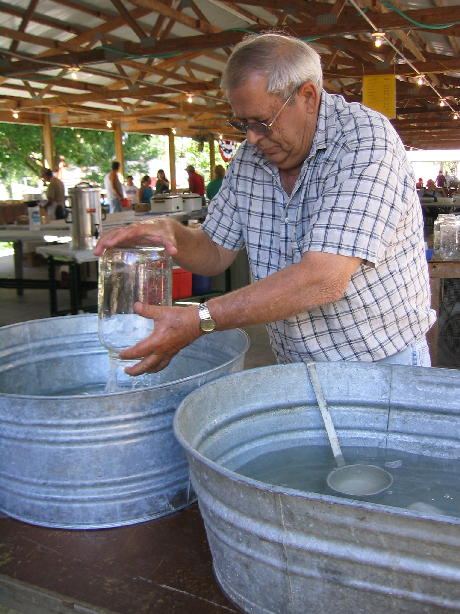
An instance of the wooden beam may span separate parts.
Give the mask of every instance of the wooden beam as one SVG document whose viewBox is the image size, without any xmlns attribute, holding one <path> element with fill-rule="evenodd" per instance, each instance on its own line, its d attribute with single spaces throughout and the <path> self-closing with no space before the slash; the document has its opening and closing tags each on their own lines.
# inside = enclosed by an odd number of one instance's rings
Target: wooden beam
<svg viewBox="0 0 460 614">
<path fill-rule="evenodd" d="M 123 133 L 121 127 L 121 122 L 117 121 L 113 122 L 114 134 L 115 154 L 115 158 L 120 164 L 120 172 L 123 177 L 125 176 L 125 165 L 124 152 L 122 138 Z"/>
<path fill-rule="evenodd" d="M 175 137 L 172 131 L 169 129 L 168 136 L 168 143 L 169 159 L 170 177 L 170 181 L 171 191 L 175 194 L 177 187 L 176 180 L 175 157 L 176 159 L 175 148 Z"/>
<path fill-rule="evenodd" d="M 43 124 L 42 133 L 43 143 L 44 163 L 45 167 L 54 170 L 54 155 L 53 138 L 51 125 L 49 113 L 43 116 Z"/>
<path fill-rule="evenodd" d="M 126 8 L 124 4 L 119 0 L 111 0 L 113 4 L 119 13 L 126 23 L 138 37 L 141 41 L 147 36 L 145 32 L 136 19 L 134 19 L 130 12 Z"/>
<path fill-rule="evenodd" d="M 209 140 L 209 150 L 210 154 L 209 158 L 210 162 L 210 174 L 211 180 L 214 179 L 215 159 L 215 141 L 214 134 Z"/>
<path fill-rule="evenodd" d="M 131 0 L 131 2 L 137 6 L 156 12 L 161 15 L 167 17 L 184 25 L 202 32 L 206 34 L 211 33 L 220 32 L 219 28 L 213 26 L 206 21 L 204 21 L 190 17 L 182 11 L 175 10 L 167 4 L 158 0 Z"/>
<path fill-rule="evenodd" d="M 82 66 L 89 63 L 108 61 L 114 62 L 122 60 L 124 55 L 149 55 L 159 57 L 174 53 L 181 53 L 185 48 L 189 51 L 221 48 L 238 43 L 245 34 L 239 31 L 219 32 L 215 27 L 211 30 L 189 17 L 194 22 L 196 29 L 205 29 L 207 33 L 202 35 L 164 39 L 160 41 L 142 41 L 142 45 L 128 41 L 103 49 L 99 48 L 66 54 L 57 54 L 48 56 L 47 61 L 54 63 L 54 67 L 77 65 Z M 369 25 L 355 14 L 343 11 L 337 24 L 329 25 L 318 25 L 313 32 L 311 25 L 296 24 L 291 27 L 292 33 L 300 37 L 319 35 L 323 36 L 332 36 L 361 33 L 369 33 Z M 420 22 L 426 19 L 433 25 L 460 20 L 460 7 L 439 7 L 435 9 L 426 9 L 407 11 L 407 15 Z M 386 31 L 390 29 L 407 29 L 408 21 L 396 14 L 369 13 L 369 17 L 373 19 L 377 27 Z M 17 75 L 31 70 L 28 61 L 0 62 L 0 75 Z M 154 11 L 156 6 L 164 12 L 169 13 L 177 20 L 181 14 L 158 0 L 136 0 L 136 2 L 149 7 Z M 78 40 L 78 45 L 107 29 L 114 29 L 113 24 L 107 23 L 66 42 L 71 45 Z M 460 26 L 452 26 L 453 30 L 460 32 Z M 254 26 L 254 32 L 260 31 L 261 26 Z M 449 27 L 444 34 L 453 33 Z M 437 66 L 434 72 L 442 72 Z M 124 23 L 120 16 L 120 26 Z M 45 64 L 40 70 L 46 69 Z"/>
</svg>

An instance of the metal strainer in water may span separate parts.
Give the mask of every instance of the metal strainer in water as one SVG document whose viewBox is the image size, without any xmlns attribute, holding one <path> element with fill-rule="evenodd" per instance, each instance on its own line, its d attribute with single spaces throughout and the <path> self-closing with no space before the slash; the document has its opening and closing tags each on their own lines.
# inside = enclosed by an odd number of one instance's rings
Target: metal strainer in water
<svg viewBox="0 0 460 614">
<path fill-rule="evenodd" d="M 382 468 L 374 465 L 360 464 L 346 464 L 340 446 L 333 422 L 323 393 L 314 362 L 309 362 L 306 366 L 326 430 L 335 460 L 338 466 L 327 475 L 327 484 L 333 490 L 344 495 L 365 497 L 377 495 L 391 486 L 393 482 L 393 478 L 391 474 Z"/>
</svg>

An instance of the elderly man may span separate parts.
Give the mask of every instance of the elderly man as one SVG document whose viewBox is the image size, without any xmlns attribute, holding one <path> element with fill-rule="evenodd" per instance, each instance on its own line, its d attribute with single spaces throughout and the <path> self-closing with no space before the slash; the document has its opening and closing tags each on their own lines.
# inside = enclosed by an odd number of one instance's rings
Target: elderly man
<svg viewBox="0 0 460 614">
<path fill-rule="evenodd" d="M 422 217 L 413 172 L 399 137 L 385 117 L 356 103 L 348 103 L 340 96 L 327 94 L 322 88 L 322 74 L 319 55 L 305 42 L 275 33 L 249 37 L 236 46 L 225 69 L 221 83 L 235 115 L 230 124 L 247 136 L 230 166 L 201 230 L 189 228 L 167 218 L 111 231 L 101 239 L 95 251 L 100 255 L 107 246 L 142 244 L 164 245 L 179 265 L 201 275 L 216 275 L 229 267 L 243 245 L 247 251 L 254 281 L 251 285 L 212 299 L 200 306 L 174 307 L 137 306 L 138 314 L 155 319 L 155 330 L 149 337 L 121 353 L 122 358 L 141 360 L 126 371 L 132 375 L 163 369 L 177 351 L 204 333 L 266 322 L 273 350 L 279 362 L 321 360 L 380 361 L 430 366 L 425 334 L 436 318 L 430 307 L 428 272 L 424 249 Z"/>
</svg>

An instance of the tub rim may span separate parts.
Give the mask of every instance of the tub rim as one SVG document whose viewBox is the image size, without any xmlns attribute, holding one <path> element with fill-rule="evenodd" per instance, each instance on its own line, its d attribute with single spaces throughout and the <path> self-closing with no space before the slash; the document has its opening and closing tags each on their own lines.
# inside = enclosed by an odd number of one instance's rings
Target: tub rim
<svg viewBox="0 0 460 614">
<path fill-rule="evenodd" d="M 102 393 L 91 393 L 83 395 L 38 395 L 11 393 L 4 392 L 0 390 L 0 398 L 13 399 L 35 399 L 33 400 L 48 399 L 59 400 L 80 398 L 89 399 L 104 397 L 113 397 L 117 395 L 134 395 L 148 391 L 163 389 L 176 385 L 180 382 L 186 382 L 205 375 L 218 368 L 222 368 L 235 361 L 235 357 L 220 364 L 216 367 L 186 377 L 173 380 L 153 386 L 131 390 Z M 97 314 L 91 313 L 85 313 L 83 314 L 71 314 L 64 316 L 51 317 L 25 321 L 11 324 L 0 327 L 0 331 L 22 326 L 26 324 L 37 322 L 62 320 L 70 317 L 75 318 L 97 318 Z M 230 333 L 234 331 L 244 340 L 244 348 L 238 357 L 244 356 L 248 351 L 250 344 L 250 339 L 248 333 L 244 330 L 240 328 L 230 329 Z M 108 353 L 101 344 L 101 353 Z M 215 331 L 218 333 L 228 331 Z M 190 346 L 186 346 L 181 349 L 185 349 Z M 97 336 L 97 329 L 95 333 Z"/>
<path fill-rule="evenodd" d="M 204 465 L 215 472 L 234 482 L 238 482 L 270 494 L 279 495 L 327 503 L 332 503 L 348 507 L 359 508 L 379 513 L 384 508 L 386 513 L 413 518 L 435 520 L 444 524 L 460 526 L 460 517 L 436 514 L 387 505 L 380 503 L 357 499 L 347 499 L 338 495 L 316 493 L 312 491 L 302 491 L 283 486 L 271 484 L 245 476 L 222 465 L 204 455 L 191 445 L 182 434 L 179 424 L 180 416 L 186 411 L 185 407 L 192 397 L 197 395 L 208 386 L 216 385 L 218 381 L 236 377 L 242 373 L 250 374 L 252 372 L 288 366 L 276 364 L 243 370 L 239 373 L 228 374 L 219 379 L 207 383 L 189 393 L 179 404 L 174 414 L 173 423 L 174 435 L 187 454 L 193 457 L 195 461 Z M 380 365 L 386 369 L 406 369 L 404 365 L 388 365 Z M 424 367 L 413 367 L 423 369 L 429 369 Z M 294 365 L 299 363 L 289 363 Z"/>
</svg>

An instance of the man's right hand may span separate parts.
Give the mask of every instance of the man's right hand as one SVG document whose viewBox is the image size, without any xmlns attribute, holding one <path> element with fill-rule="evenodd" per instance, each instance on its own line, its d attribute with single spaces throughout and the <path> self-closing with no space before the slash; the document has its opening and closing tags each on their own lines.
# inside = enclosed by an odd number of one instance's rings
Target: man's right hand
<svg viewBox="0 0 460 614">
<path fill-rule="evenodd" d="M 111 229 L 100 238 L 94 250 L 95 255 L 100 256 L 106 248 L 110 247 L 119 246 L 129 247 L 134 246 L 163 246 L 171 256 L 177 255 L 177 241 L 176 234 L 181 228 L 181 224 L 175 220 L 168 217 L 160 217 L 151 221 L 136 223 L 124 227 Z"/>
</svg>

